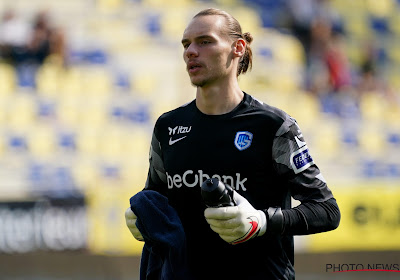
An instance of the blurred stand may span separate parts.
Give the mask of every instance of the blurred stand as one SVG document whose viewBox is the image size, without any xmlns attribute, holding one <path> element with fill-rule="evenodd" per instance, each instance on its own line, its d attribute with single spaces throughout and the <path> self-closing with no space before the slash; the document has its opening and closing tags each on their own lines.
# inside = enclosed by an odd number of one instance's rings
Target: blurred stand
<svg viewBox="0 0 400 280">
<path fill-rule="evenodd" d="M 299 122 L 308 145 L 344 213 L 342 223 L 337 231 L 296 239 L 298 279 L 336 279 L 322 271 L 326 262 L 345 260 L 359 263 L 371 254 L 371 262 L 399 262 L 392 251 L 400 249 L 399 203 L 400 157 L 400 50 L 396 47 L 400 41 L 400 1 L 292 0 L 97 0 L 34 0 L 1 0 L 0 57 L 0 271 L 8 273 L 10 279 L 20 271 L 18 264 L 24 263 L 33 280 L 41 276 L 53 279 L 134 279 L 142 244 L 134 241 L 126 227 L 123 215 L 131 196 L 142 189 L 146 179 L 148 164 L 148 152 L 153 125 L 159 115 L 193 99 L 195 90 L 189 82 L 182 58 L 181 35 L 187 23 L 196 12 L 211 5 L 222 8 L 233 14 L 242 24 L 243 32 L 250 31 L 254 36 L 253 48 L 254 62 L 252 72 L 240 78 L 241 88 L 260 100 L 285 110 Z M 85 261 L 88 265 L 88 273 L 78 274 Z"/>
</svg>

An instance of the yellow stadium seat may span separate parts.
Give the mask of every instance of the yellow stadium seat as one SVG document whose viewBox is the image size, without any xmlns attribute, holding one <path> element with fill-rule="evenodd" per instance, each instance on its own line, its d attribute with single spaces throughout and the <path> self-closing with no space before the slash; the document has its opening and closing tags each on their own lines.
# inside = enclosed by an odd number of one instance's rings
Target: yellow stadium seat
<svg viewBox="0 0 400 280">
<path fill-rule="evenodd" d="M 144 7 L 161 8 L 166 8 L 177 7 L 188 6 L 188 5 L 193 3 L 193 1 L 191 0 L 172 0 L 168 1 L 160 0 L 142 0 L 141 2 Z"/>
<path fill-rule="evenodd" d="M 392 30 L 397 37 L 399 37 L 400 33 L 400 23 L 399 10 L 400 10 L 398 7 L 398 9 L 393 11 L 392 13 L 388 18 L 390 30 Z"/>
<path fill-rule="evenodd" d="M 388 127 L 400 128 L 399 122 L 400 120 L 400 106 L 398 103 L 394 102 L 389 102 L 386 107 L 383 115 L 383 119 L 385 123 Z"/>
<path fill-rule="evenodd" d="M 30 152 L 35 158 L 47 158 L 54 155 L 55 149 L 55 137 L 53 129 L 49 126 L 37 124 L 30 130 L 28 137 L 28 144 Z"/>
<path fill-rule="evenodd" d="M 288 63 L 296 65 L 301 65 L 303 64 L 304 56 L 303 50 L 299 42 L 292 37 L 290 36 L 284 36 L 278 40 L 278 44 L 275 48 L 275 54 L 277 59 L 283 63 Z"/>
<path fill-rule="evenodd" d="M 109 160 L 114 160 L 118 159 L 126 152 L 123 148 L 122 143 L 126 133 L 124 130 L 117 126 L 107 126 L 101 134 L 98 140 L 99 144 L 98 151 L 100 157 Z"/>
<path fill-rule="evenodd" d="M 134 94 L 139 96 L 146 97 L 151 97 L 155 91 L 157 84 L 158 86 L 157 79 L 154 74 L 154 73 L 143 71 L 145 72 L 135 72 L 131 80 L 132 82 Z"/>
<path fill-rule="evenodd" d="M 163 34 L 166 37 L 177 42 L 180 42 L 184 30 L 189 19 L 189 18 L 185 16 L 187 13 L 185 8 L 179 7 L 181 8 L 177 7 L 173 9 L 168 9 L 163 12 L 160 18 L 160 23 Z"/>
<path fill-rule="evenodd" d="M 2 98 L 7 95 L 13 94 L 16 88 L 16 76 L 14 68 L 11 65 L 3 63 L 0 63 L 0 98 Z"/>
<path fill-rule="evenodd" d="M 400 52 L 399 48 L 395 47 L 386 47 L 388 54 L 390 60 L 393 61 L 394 66 L 393 68 L 395 69 L 390 69 L 391 71 L 389 72 L 397 72 L 396 69 L 396 65 L 397 67 L 400 63 Z M 398 45 L 400 42 L 400 36 L 399 39 L 393 41 L 395 42 L 394 45 Z M 400 24 L 400 20 L 399 19 L 398 24 Z M 400 34 L 400 29 L 399 31 L 399 36 Z M 397 73 L 396 73 L 397 75 L 399 74 Z"/>
<path fill-rule="evenodd" d="M 294 65 L 298 66 L 303 65 L 304 59 L 304 52 L 300 42 L 291 35 L 283 34 L 277 31 L 273 30 L 264 30 L 254 38 L 254 42 L 251 47 L 258 48 L 263 48 L 268 49 L 271 53 L 269 58 L 280 63 L 284 66 L 288 65 Z M 257 53 L 254 55 L 258 55 Z"/>
<path fill-rule="evenodd" d="M 341 135 L 341 131 L 338 123 L 333 120 L 324 119 L 324 121 L 320 120 L 318 127 L 310 136 L 311 140 L 310 145 L 312 148 L 312 153 L 317 155 L 322 159 L 326 160 L 330 160 L 337 159 L 341 157 L 341 144 L 340 139 Z M 305 135 L 306 139 L 307 142 L 307 135 Z"/>
<path fill-rule="evenodd" d="M 296 93 L 286 97 L 286 107 L 284 106 L 286 110 L 292 117 L 296 119 L 301 126 L 307 127 L 312 125 L 314 121 L 321 118 L 319 100 L 314 96 L 308 93 L 296 92 Z"/>
<path fill-rule="evenodd" d="M 254 40 L 258 40 L 261 35 L 263 31 L 262 26 L 262 21 L 260 16 L 256 10 L 242 5 L 228 5 L 225 10 L 233 16 L 238 20 L 242 28 L 242 32 L 250 32 L 254 36 Z M 229 0 L 225 0 L 223 1 L 233 2 Z"/>
<path fill-rule="evenodd" d="M 90 251 L 95 254 L 130 255 L 135 255 L 139 256 L 142 251 L 143 243 L 136 240 L 132 237 L 131 233 L 127 230 L 123 213 L 129 205 L 129 198 L 135 194 L 131 189 L 125 189 L 117 187 L 112 188 L 102 187 L 96 187 L 93 191 L 87 195 L 88 211 L 89 222 L 88 227 L 88 247 Z"/>
<path fill-rule="evenodd" d="M 359 142 L 361 150 L 363 155 L 374 158 L 384 156 L 384 152 L 386 147 L 386 136 L 383 132 L 380 126 L 374 125 L 367 122 L 364 122 L 360 128 L 359 137 Z"/>
<path fill-rule="evenodd" d="M 111 74 L 105 68 L 101 67 L 91 67 L 83 72 L 83 76 L 82 91 L 85 95 L 98 96 L 104 96 L 112 94 L 112 79 Z"/>
<path fill-rule="evenodd" d="M 93 157 L 95 158 L 98 157 L 99 149 L 99 142 L 101 138 L 100 137 L 102 136 L 97 129 L 92 129 L 88 127 L 84 129 L 80 128 L 77 132 L 77 150 L 82 156 Z"/>
<path fill-rule="evenodd" d="M 242 3 L 241 2 L 240 0 L 215 0 L 215 2 L 216 4 L 224 7 L 238 6 Z"/>
<path fill-rule="evenodd" d="M 358 13 L 366 10 L 366 8 L 365 1 L 356 1 L 338 0 L 330 0 L 332 8 L 343 14 L 347 15 L 352 13 Z"/>
<path fill-rule="evenodd" d="M 12 104 L 13 100 L 13 96 L 2 96 L 4 97 L 0 97 L 0 125 L 2 126 L 3 124 L 6 125 L 8 121 L 8 116 L 10 109 L 10 104 Z"/>
<path fill-rule="evenodd" d="M 400 73 L 396 71 L 390 71 L 388 74 L 388 80 L 390 87 L 391 87 L 395 89 L 400 89 Z M 399 62 L 400 64 L 400 61 Z"/>
<path fill-rule="evenodd" d="M 67 96 L 62 96 L 58 99 L 57 108 L 57 112 L 56 112 L 58 119 L 63 125 L 72 126 L 76 126 L 80 124 L 80 114 L 81 108 L 80 110 L 81 102 L 81 97 L 74 95 L 70 96 L 66 95 Z"/>
<path fill-rule="evenodd" d="M 82 155 L 78 155 L 76 163 L 72 165 L 71 169 L 74 178 L 75 178 L 77 185 L 83 193 L 87 193 L 92 191 L 92 190 L 96 191 L 97 183 L 99 179 L 99 174 L 97 166 L 97 162 L 89 157 Z"/>
<path fill-rule="evenodd" d="M 66 70 L 64 75 L 62 77 L 60 84 L 60 90 L 59 92 L 64 95 L 82 95 L 83 93 L 83 87 L 84 79 L 83 81 L 84 71 L 78 67 L 71 67 Z"/>
<path fill-rule="evenodd" d="M 366 1 L 362 0 L 355 1 L 339 0 L 330 0 L 332 8 L 336 11 L 343 17 L 347 19 L 349 17 L 354 16 L 358 16 L 362 14 L 365 15 L 367 12 L 367 8 Z"/>
<path fill-rule="evenodd" d="M 121 178 L 122 176 L 124 190 L 125 189 L 132 191 L 132 195 L 140 191 L 144 188 L 148 173 L 149 163 L 148 159 L 145 160 L 131 159 L 126 158 L 122 163 Z"/>
<path fill-rule="evenodd" d="M 100 12 L 112 12 L 117 10 L 121 8 L 123 3 L 123 0 L 97 0 L 97 5 Z"/>
<path fill-rule="evenodd" d="M 56 64 L 50 63 L 46 63 L 40 67 L 37 73 L 36 78 L 36 84 L 38 93 L 43 96 L 50 96 L 52 97 L 60 95 L 60 89 L 62 82 L 62 75 L 64 75 L 64 69 Z"/>
<path fill-rule="evenodd" d="M 91 96 L 87 98 L 81 98 L 79 105 L 79 117 L 78 121 L 80 126 L 86 126 L 94 128 L 99 128 L 105 125 L 107 121 L 107 106 L 109 98 L 105 96 L 101 96 L 97 97 L 95 96 Z"/>
<path fill-rule="evenodd" d="M 7 149 L 6 148 L 6 140 L 3 134 L 0 134 L 0 156 L 3 156 Z"/>
<path fill-rule="evenodd" d="M 37 108 L 34 96 L 26 93 L 18 93 L 13 99 L 10 105 L 10 108 L 8 112 L 8 121 L 10 126 L 17 127 L 28 127 L 32 125 L 36 120 Z"/>
<path fill-rule="evenodd" d="M 358 14 L 360 15 L 351 16 L 350 18 L 350 16 L 345 19 L 346 27 L 350 35 L 359 38 L 366 38 L 371 35 L 371 31 L 369 27 L 368 28 L 368 23 L 367 18 L 365 14 Z"/>
<path fill-rule="evenodd" d="M 148 160 L 148 155 L 150 147 L 151 136 L 151 132 L 146 129 L 138 127 L 139 128 L 133 128 L 129 130 L 123 139 L 123 145 L 124 153 L 125 157 L 132 158 L 138 158 L 142 160 Z"/>
<path fill-rule="evenodd" d="M 168 101 L 163 100 L 162 102 L 153 102 L 150 112 L 151 116 L 150 115 L 151 120 L 153 123 L 159 118 L 161 114 L 172 110 L 190 101 L 189 100 L 181 103 L 180 103 L 176 100 L 166 100 Z"/>
<path fill-rule="evenodd" d="M 378 0 L 380 1 L 372 0 L 366 0 L 366 7 L 369 13 L 375 16 L 380 17 L 386 17 L 390 14 L 391 14 L 394 9 L 396 4 L 396 0 Z"/>
<path fill-rule="evenodd" d="M 386 111 L 387 103 L 386 99 L 378 92 L 369 92 L 364 94 L 363 94 L 360 101 L 360 107 L 362 116 L 368 121 L 381 121 Z"/>
</svg>

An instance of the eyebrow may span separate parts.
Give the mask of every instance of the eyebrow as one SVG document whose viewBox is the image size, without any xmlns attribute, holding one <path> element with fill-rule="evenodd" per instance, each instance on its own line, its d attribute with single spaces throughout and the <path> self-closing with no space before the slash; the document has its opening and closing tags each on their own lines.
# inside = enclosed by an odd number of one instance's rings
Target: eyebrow
<svg viewBox="0 0 400 280">
<path fill-rule="evenodd" d="M 209 39 L 213 39 L 215 38 L 211 35 L 201 35 L 199 36 L 194 38 L 194 40 Z M 188 42 L 190 42 L 190 40 L 186 38 L 182 39 L 181 43 L 184 44 Z"/>
</svg>

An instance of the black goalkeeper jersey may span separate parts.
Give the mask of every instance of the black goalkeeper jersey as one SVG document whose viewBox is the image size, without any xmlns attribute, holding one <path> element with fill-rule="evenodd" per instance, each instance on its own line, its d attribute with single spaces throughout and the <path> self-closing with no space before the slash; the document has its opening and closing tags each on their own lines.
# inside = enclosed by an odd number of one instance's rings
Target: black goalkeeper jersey
<svg viewBox="0 0 400 280">
<path fill-rule="evenodd" d="M 329 225 L 338 213 L 334 199 L 311 155 L 296 121 L 283 111 L 263 103 L 245 93 L 243 101 L 231 112 L 221 115 L 205 115 L 198 110 L 194 101 L 162 115 L 156 122 L 151 144 L 149 173 L 145 189 L 155 190 L 167 196 L 170 204 L 177 211 L 186 233 L 190 268 L 196 279 L 294 279 L 294 261 L 293 234 L 308 234 L 332 229 Z M 282 207 L 284 216 L 284 227 L 281 232 L 270 232 L 238 245 L 230 245 L 213 232 L 203 216 L 206 207 L 201 198 L 200 185 L 209 177 L 216 177 L 233 188 L 250 202 L 255 209 L 264 210 L 270 207 Z M 291 208 L 291 196 L 306 205 L 303 210 Z M 329 201 L 332 203 L 313 211 L 314 205 L 323 205 Z M 327 222 L 321 222 L 320 217 L 315 216 L 319 212 Z"/>
</svg>

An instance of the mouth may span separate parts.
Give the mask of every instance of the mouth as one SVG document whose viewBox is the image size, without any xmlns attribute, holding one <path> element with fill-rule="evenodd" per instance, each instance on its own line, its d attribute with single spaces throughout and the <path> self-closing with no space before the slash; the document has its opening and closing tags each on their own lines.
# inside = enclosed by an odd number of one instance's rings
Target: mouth
<svg viewBox="0 0 400 280">
<path fill-rule="evenodd" d="M 187 71 L 190 73 L 194 73 L 198 71 L 199 71 L 202 66 L 198 63 L 194 62 L 189 62 L 187 65 Z"/>
</svg>

